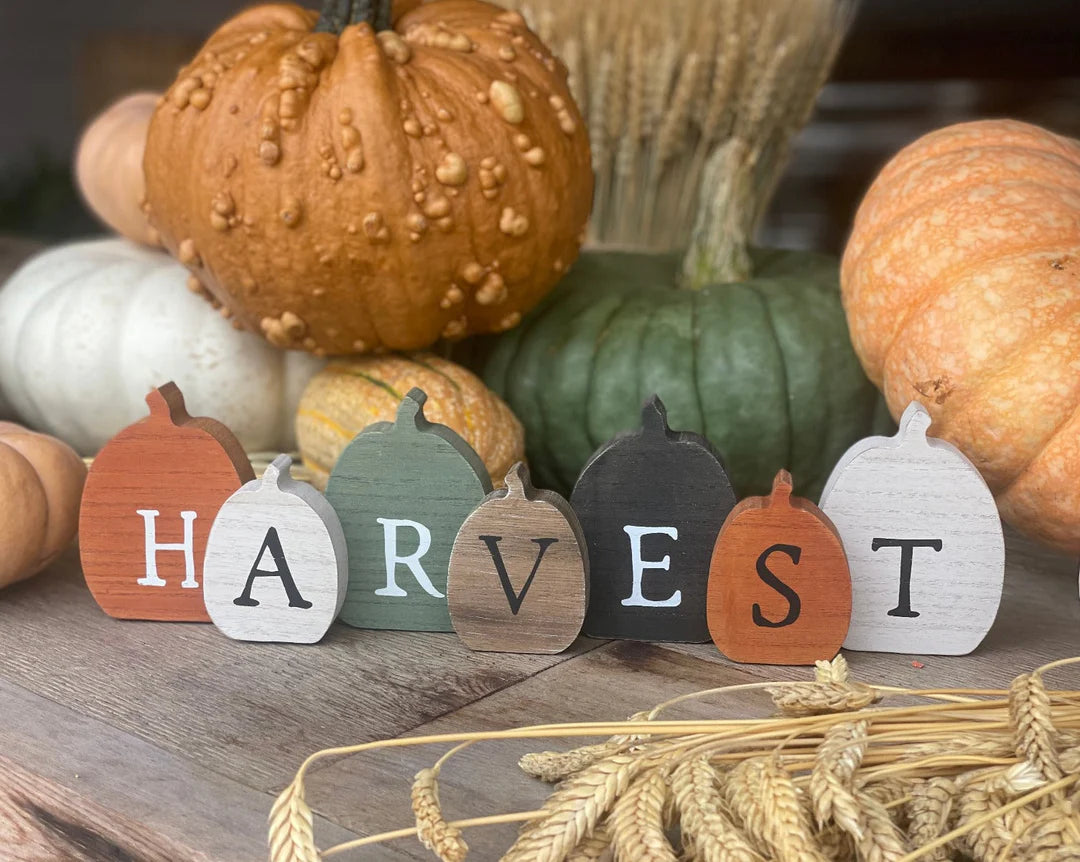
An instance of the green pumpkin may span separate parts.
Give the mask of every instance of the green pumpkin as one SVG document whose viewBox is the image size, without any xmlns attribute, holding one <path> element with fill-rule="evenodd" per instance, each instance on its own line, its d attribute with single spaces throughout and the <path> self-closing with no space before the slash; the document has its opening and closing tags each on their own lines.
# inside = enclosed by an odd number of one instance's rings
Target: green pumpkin
<svg viewBox="0 0 1080 862">
<path fill-rule="evenodd" d="M 815 253 L 750 250 L 750 276 L 735 283 L 712 283 L 698 289 L 677 288 L 683 259 L 677 255 L 606 251 L 585 252 L 566 279 L 515 329 L 499 337 L 484 363 L 484 381 L 508 402 L 525 427 L 528 459 L 538 485 L 568 492 L 591 453 L 616 433 L 637 427 L 642 403 L 655 393 L 666 403 L 671 427 L 705 434 L 723 455 L 738 495 L 766 494 L 779 467 L 794 474 L 800 495 L 816 498 L 834 464 L 851 443 L 870 433 L 880 433 L 892 423 L 873 385 L 866 379 L 851 346 L 839 294 L 837 264 L 830 258 Z"/>
</svg>

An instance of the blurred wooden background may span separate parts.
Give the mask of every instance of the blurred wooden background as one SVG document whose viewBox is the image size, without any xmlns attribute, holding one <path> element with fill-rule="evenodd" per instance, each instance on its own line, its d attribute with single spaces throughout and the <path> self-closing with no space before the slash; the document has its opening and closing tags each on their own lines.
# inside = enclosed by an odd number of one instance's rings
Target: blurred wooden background
<svg viewBox="0 0 1080 862">
<path fill-rule="evenodd" d="M 1080 136 L 1080 1 L 1062 0 L 863 0 L 833 78 L 823 94 L 816 117 L 799 140 L 793 163 L 764 228 L 763 241 L 790 247 L 815 247 L 837 251 L 842 247 L 855 206 L 877 169 L 895 150 L 934 127 L 976 117 L 1009 116 L 1032 121 L 1064 134 Z M 162 89 L 215 25 L 247 3 L 242 0 L 142 0 L 61 0 L 46 7 L 31 0 L 0 1 L 0 98 L 6 122 L 0 123 L 0 230 L 50 239 L 99 232 L 70 187 L 70 154 L 82 122 L 118 95 L 140 88 Z"/>
</svg>

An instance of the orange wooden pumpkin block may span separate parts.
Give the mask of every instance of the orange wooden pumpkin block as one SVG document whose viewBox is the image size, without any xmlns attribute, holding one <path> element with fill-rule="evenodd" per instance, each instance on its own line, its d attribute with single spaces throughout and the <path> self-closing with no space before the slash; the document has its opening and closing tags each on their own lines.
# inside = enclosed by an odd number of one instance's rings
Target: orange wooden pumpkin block
<svg viewBox="0 0 1080 862">
<path fill-rule="evenodd" d="M 245 483 L 254 479 L 254 473 L 239 441 L 220 421 L 188 415 L 181 392 L 174 383 L 167 383 L 146 396 L 151 415 L 120 432 L 103 448 L 92 464 L 83 495 L 79 529 L 82 567 L 91 593 L 105 612 L 116 618 L 173 621 L 210 621 L 203 601 L 202 566 L 210 526 L 223 503 Z"/>
<path fill-rule="evenodd" d="M 851 583 L 847 559 L 837 531 L 827 517 L 810 501 L 792 496 L 792 477 L 783 469 L 775 477 L 771 496 L 746 498 L 731 511 L 716 541 L 710 567 L 707 603 L 708 628 L 719 650 L 732 660 L 745 663 L 804 665 L 835 657 L 846 636 L 851 616 Z"/>
</svg>

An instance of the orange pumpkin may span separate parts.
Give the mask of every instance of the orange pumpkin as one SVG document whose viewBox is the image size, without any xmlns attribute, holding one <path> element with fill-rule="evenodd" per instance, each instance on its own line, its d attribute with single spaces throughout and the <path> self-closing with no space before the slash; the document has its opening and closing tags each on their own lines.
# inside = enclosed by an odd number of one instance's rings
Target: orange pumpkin
<svg viewBox="0 0 1080 862">
<path fill-rule="evenodd" d="M 854 345 L 867 373 L 883 391 L 895 418 L 912 399 L 921 401 L 932 414 L 935 433 L 958 446 L 978 467 L 996 495 L 1004 518 L 1031 536 L 1073 553 L 1080 552 L 1080 286 L 1080 144 L 1031 125 L 1010 121 L 985 121 L 952 126 L 927 135 L 900 152 L 880 173 L 859 209 L 842 265 L 843 297 Z"/>
<path fill-rule="evenodd" d="M 86 476 L 86 467 L 74 450 L 58 439 L 34 432 L 10 422 L 0 422 L 0 494 L 5 502 L 0 514 L 0 588 L 38 573 L 52 562 L 71 544 L 77 530 L 80 499 Z"/>
<path fill-rule="evenodd" d="M 321 16 L 292 5 L 266 5 L 247 10 L 221 26 L 173 84 L 151 122 L 144 164 L 151 218 L 167 246 L 234 315 L 234 319 L 279 346 L 332 354 L 424 348 L 438 339 L 508 329 L 552 287 L 576 256 L 591 204 L 592 176 L 586 131 L 566 84 L 566 70 L 528 29 L 520 15 L 477 0 L 437 0 L 410 10 L 390 29 L 390 0 L 327 0 Z"/>
<path fill-rule="evenodd" d="M 423 353 L 334 360 L 309 381 L 300 399 L 295 425 L 299 451 L 316 487 L 324 491 L 330 474 L 342 452 L 359 432 L 378 422 L 393 422 L 405 393 L 416 387 L 426 393 L 425 415 L 430 421 L 453 428 L 477 452 L 489 472 L 493 486 L 500 487 L 511 466 L 524 458 L 524 433 L 520 422 L 501 399 L 466 368 L 432 354 Z"/>
<path fill-rule="evenodd" d="M 143 209 L 145 201 L 145 187 L 142 165 L 148 127 L 160 94 L 148 92 L 137 92 L 124 97 L 112 104 L 90 122 L 83 132 L 76 149 L 75 174 L 78 188 L 88 206 L 102 222 L 123 236 L 134 241 L 155 246 L 160 245 L 160 239 L 156 231 L 150 227 Z"/>
</svg>

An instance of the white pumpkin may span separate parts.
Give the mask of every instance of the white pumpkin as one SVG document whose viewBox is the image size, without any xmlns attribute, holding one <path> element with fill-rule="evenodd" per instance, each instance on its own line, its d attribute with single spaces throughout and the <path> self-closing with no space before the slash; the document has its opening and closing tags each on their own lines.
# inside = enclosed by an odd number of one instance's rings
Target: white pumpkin
<svg viewBox="0 0 1080 862">
<path fill-rule="evenodd" d="M 27 424 L 65 440 L 84 455 L 94 454 L 118 431 L 145 416 L 145 393 L 171 379 L 180 386 L 191 414 L 213 417 L 228 425 L 249 451 L 294 449 L 294 414 L 305 384 L 324 363 L 304 353 L 279 351 L 254 334 L 236 331 L 207 302 L 187 289 L 188 272 L 168 255 L 118 238 L 72 243 L 46 251 L 25 263 L 0 290 L 0 404 L 5 399 Z"/>
</svg>

